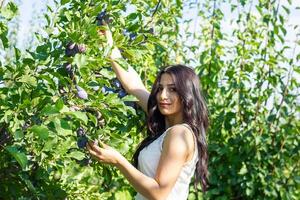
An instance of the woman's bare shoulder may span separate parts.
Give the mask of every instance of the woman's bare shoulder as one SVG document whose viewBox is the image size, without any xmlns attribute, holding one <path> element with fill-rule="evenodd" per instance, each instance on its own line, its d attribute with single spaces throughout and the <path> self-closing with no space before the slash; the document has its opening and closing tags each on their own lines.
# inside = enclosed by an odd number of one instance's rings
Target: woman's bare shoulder
<svg viewBox="0 0 300 200">
<path fill-rule="evenodd" d="M 178 124 L 173 126 L 168 130 L 165 140 L 165 142 L 164 143 L 169 141 L 172 140 L 180 140 L 185 144 L 189 151 L 190 152 L 194 147 L 194 140 L 192 131 L 189 128 L 182 124 Z"/>
</svg>

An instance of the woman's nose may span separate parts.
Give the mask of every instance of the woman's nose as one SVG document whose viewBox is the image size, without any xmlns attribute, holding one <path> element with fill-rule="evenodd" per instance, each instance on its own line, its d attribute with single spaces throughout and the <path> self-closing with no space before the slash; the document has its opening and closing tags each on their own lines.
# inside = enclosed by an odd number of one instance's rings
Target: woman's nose
<svg viewBox="0 0 300 200">
<path fill-rule="evenodd" d="M 167 99 L 168 93 L 167 95 L 167 90 L 166 89 L 162 89 L 161 93 L 160 94 L 160 98 L 163 99 Z"/>
</svg>

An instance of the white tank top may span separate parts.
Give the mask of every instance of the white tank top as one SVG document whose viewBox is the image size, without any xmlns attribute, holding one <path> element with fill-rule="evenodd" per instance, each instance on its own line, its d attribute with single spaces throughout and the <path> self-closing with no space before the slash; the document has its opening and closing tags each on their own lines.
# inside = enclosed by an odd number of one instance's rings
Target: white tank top
<svg viewBox="0 0 300 200">
<path fill-rule="evenodd" d="M 167 131 L 172 127 L 169 127 L 164 133 L 141 151 L 138 158 L 138 168 L 141 172 L 150 177 L 155 178 L 156 171 L 160 158 L 162 150 L 162 145 L 165 137 L 168 132 Z M 189 190 L 189 185 L 192 177 L 193 177 L 198 159 L 198 152 L 195 135 L 194 138 L 195 150 L 192 159 L 186 162 L 183 166 L 176 182 L 170 193 L 166 199 L 167 200 L 186 200 L 188 196 Z M 135 200 L 147 200 L 139 193 L 135 196 Z M 189 128 L 193 132 L 188 124 L 181 124 Z"/>
</svg>

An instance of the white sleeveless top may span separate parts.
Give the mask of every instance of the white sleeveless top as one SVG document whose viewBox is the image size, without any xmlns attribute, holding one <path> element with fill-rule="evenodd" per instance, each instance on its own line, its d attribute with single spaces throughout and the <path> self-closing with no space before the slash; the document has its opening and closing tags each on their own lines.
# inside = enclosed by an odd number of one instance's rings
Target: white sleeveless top
<svg viewBox="0 0 300 200">
<path fill-rule="evenodd" d="M 156 171 L 160 158 L 162 150 L 162 145 L 165 137 L 171 127 L 169 127 L 164 133 L 141 151 L 138 158 L 138 168 L 141 172 L 150 177 L 155 178 Z M 195 135 L 193 135 L 194 139 L 195 149 L 192 159 L 185 163 L 182 168 L 178 178 L 176 182 L 166 200 L 186 200 L 188 196 L 189 190 L 189 186 L 191 179 L 194 174 L 196 166 L 198 159 L 198 152 Z M 135 200 L 147 200 L 139 193 L 135 196 Z M 181 124 L 189 128 L 193 132 L 188 124 Z"/>
</svg>

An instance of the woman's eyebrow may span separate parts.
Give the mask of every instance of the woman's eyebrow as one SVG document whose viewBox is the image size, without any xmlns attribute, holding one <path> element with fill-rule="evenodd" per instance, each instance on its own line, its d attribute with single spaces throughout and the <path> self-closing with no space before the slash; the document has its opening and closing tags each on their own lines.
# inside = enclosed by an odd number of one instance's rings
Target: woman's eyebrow
<svg viewBox="0 0 300 200">
<path fill-rule="evenodd" d="M 167 86 L 175 86 L 175 84 L 167 84 Z M 163 84 L 159 84 L 159 86 L 163 86 Z"/>
</svg>

